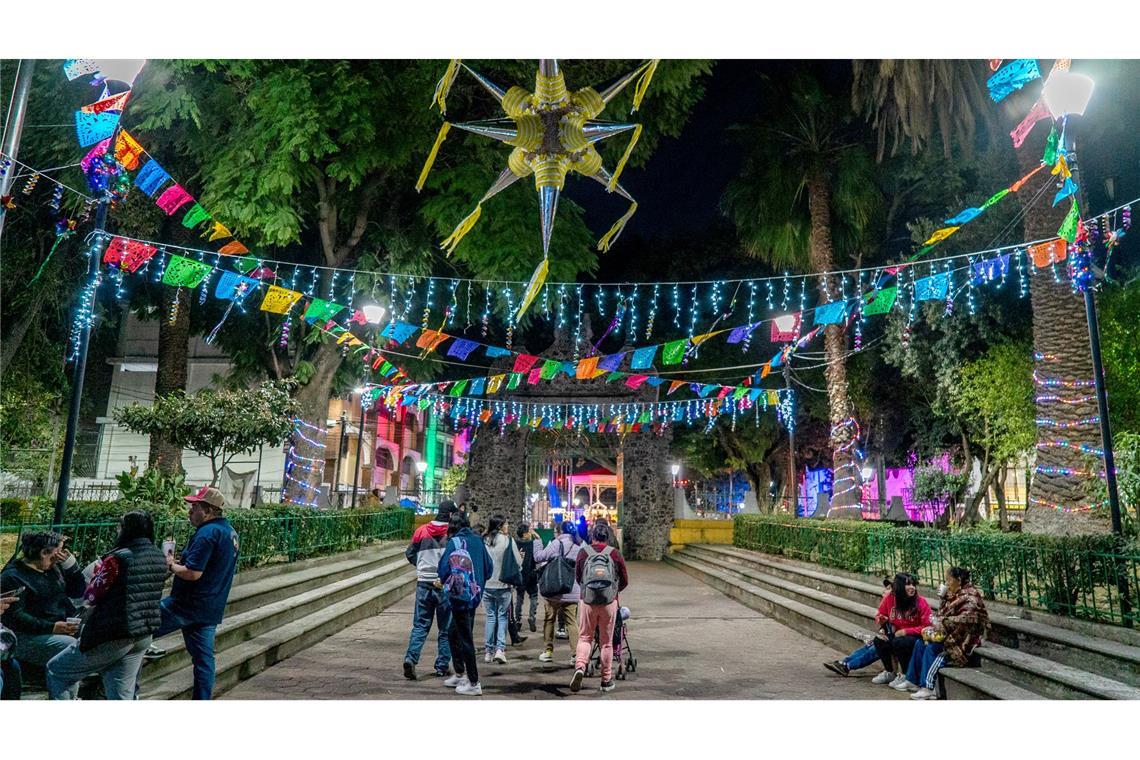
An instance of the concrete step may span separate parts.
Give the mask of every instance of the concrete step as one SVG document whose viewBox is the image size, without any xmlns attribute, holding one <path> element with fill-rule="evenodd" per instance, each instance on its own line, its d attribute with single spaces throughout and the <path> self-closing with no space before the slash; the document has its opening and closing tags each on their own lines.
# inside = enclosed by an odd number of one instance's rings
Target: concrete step
<svg viewBox="0 0 1140 760">
<path fill-rule="evenodd" d="M 686 549 L 670 556 L 667 560 L 753 608 L 841 650 L 853 649 L 861 644 L 863 636 L 871 625 L 875 607 L 789 581 L 752 569 L 738 556 L 735 562 L 725 557 L 717 557 L 706 551 Z M 1140 689 L 1106 677 L 992 643 L 988 643 L 976 651 L 988 673 L 1022 685 L 1039 694 L 1053 698 L 1140 699 Z"/>
<path fill-rule="evenodd" d="M 256 569 L 237 575 L 227 603 L 226 616 L 234 615 L 314 589 L 390 562 L 396 559 L 404 559 L 405 542 L 380 545 L 349 553 L 307 560 L 289 565 Z"/>
<path fill-rule="evenodd" d="M 270 630 L 219 653 L 216 659 L 215 698 L 240 682 L 340 631 L 350 625 L 378 613 L 401 599 L 415 588 L 415 570 L 405 562 L 405 572 L 379 585 L 373 586 L 279 627 Z M 191 697 L 193 681 L 192 668 L 188 665 L 143 683 L 140 695 L 146 699 L 183 699 Z"/>
<path fill-rule="evenodd" d="M 224 618 L 216 631 L 215 651 L 219 653 L 354 595 L 364 590 L 411 574 L 414 589 L 414 569 L 405 559 L 401 551 L 397 557 L 386 551 L 383 555 L 384 563 L 377 566 L 370 562 L 363 564 L 360 572 L 263 605 Z M 141 673 L 143 684 L 189 665 L 190 659 L 180 632 L 175 632 L 156 641 L 155 645 L 167 650 L 167 654 L 160 659 L 146 662 Z M 283 573 L 278 581 L 280 588 L 294 588 L 288 573 Z M 277 595 L 279 588 L 260 596 L 267 599 Z M 330 567 L 338 567 L 342 562 L 329 562 Z M 309 585 L 312 581 L 301 581 L 301 585 Z M 332 577 L 342 574 L 339 570 Z"/>
<path fill-rule="evenodd" d="M 1015 614 L 1018 610 L 1009 606 L 987 602 L 992 626 L 990 641 L 1014 649 L 1140 687 L 1140 647 L 1102 637 L 1113 627 L 1089 623 L 1082 632 L 1035 620 L 1025 619 Z M 690 545 L 685 549 L 694 556 L 723 561 L 757 570 L 767 575 L 858 603 L 877 607 L 882 591 L 882 583 L 833 574 L 827 569 L 807 566 L 778 557 L 726 546 L 706 545 L 702 546 Z M 937 609 L 940 601 L 934 596 L 923 594 L 933 609 Z"/>
<path fill-rule="evenodd" d="M 975 700 L 979 699 L 996 700 L 1045 700 L 1044 696 L 1020 687 L 977 668 L 945 668 L 941 671 L 947 700 Z"/>
</svg>

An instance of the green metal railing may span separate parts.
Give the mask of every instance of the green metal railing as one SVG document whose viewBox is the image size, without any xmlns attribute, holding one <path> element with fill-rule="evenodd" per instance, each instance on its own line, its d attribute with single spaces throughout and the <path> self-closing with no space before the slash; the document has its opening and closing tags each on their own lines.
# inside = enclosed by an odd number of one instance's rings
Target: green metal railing
<svg viewBox="0 0 1140 760">
<path fill-rule="evenodd" d="M 326 555 L 356 549 L 373 542 L 411 539 L 414 516 L 411 511 L 401 509 L 375 512 L 343 511 L 315 511 L 311 514 L 260 516 L 241 514 L 226 514 L 240 537 L 239 569 Z M 85 522 L 64 522 L 60 529 L 68 538 L 67 545 L 83 565 L 95 560 L 113 546 L 117 532 L 117 523 L 113 521 Z M 186 518 L 159 518 L 155 523 L 156 541 L 172 536 L 180 547 L 184 547 L 194 530 Z M 47 524 L 18 524 L 3 526 L 3 561 L 14 555 L 19 546 L 19 536 L 27 532 L 51 529 Z"/>
<path fill-rule="evenodd" d="M 1059 538 L 997 533 L 970 534 L 877 525 L 819 523 L 778 517 L 738 516 L 734 528 L 734 545 L 860 573 L 891 574 L 904 571 L 914 574 L 922 585 L 932 589 L 944 580 L 947 568 L 957 565 L 969 569 L 974 583 L 986 598 L 1069 617 L 1134 627 L 1140 619 L 1134 606 L 1140 584 L 1140 552 L 1113 550 L 1111 536 Z"/>
</svg>

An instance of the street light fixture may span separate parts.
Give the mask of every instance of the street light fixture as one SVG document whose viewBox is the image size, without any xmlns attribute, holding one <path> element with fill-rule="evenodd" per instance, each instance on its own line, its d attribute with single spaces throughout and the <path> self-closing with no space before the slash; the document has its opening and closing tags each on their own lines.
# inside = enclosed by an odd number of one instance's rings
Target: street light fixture
<svg viewBox="0 0 1140 760">
<path fill-rule="evenodd" d="M 371 324 L 379 324 L 383 319 L 386 313 L 386 308 L 375 304 L 364 305 L 361 310 L 366 321 Z"/>
<path fill-rule="evenodd" d="M 108 80 L 119 81 L 131 86 L 145 64 L 147 59 L 94 59 L 94 63 L 98 66 L 101 75 Z"/>
<path fill-rule="evenodd" d="M 545 489 L 548 485 L 550 480 L 546 477 L 540 477 L 539 482 L 540 486 Z"/>
<path fill-rule="evenodd" d="M 1123 530 L 1118 491 L 1100 344 L 1098 323 L 1092 281 L 1080 281 L 1074 278 L 1074 284 L 1083 294 L 1087 320 L 1101 435 L 1112 530 L 1119 537 Z M 1051 73 L 1043 89 L 1043 98 L 1054 119 L 1066 119 L 1070 115 L 1080 116 L 1084 113 L 1094 88 L 1094 81 L 1087 76 L 1059 70 Z M 1075 178 L 1079 175 L 1079 165 L 1070 159 L 1070 166 Z M 1067 138 L 1071 141 L 1072 130 L 1068 130 Z M 1067 130 L 1061 129 L 1064 136 Z"/>
<path fill-rule="evenodd" d="M 419 475 L 419 490 L 422 495 L 424 488 L 424 476 L 428 466 L 427 462 L 423 460 L 419 460 L 414 464 Z"/>
</svg>

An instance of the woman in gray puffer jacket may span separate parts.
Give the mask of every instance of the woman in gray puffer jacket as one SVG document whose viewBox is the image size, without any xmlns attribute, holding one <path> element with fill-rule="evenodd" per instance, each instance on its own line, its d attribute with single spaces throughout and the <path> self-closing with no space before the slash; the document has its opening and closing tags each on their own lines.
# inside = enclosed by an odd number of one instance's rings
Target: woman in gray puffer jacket
<svg viewBox="0 0 1140 760">
<path fill-rule="evenodd" d="M 570 592 L 554 597 L 544 597 L 545 613 L 543 628 L 545 650 L 539 657 L 540 662 L 552 662 L 556 623 L 560 614 L 563 616 L 568 634 L 568 641 L 573 653 L 578 638 L 577 609 L 580 598 L 580 587 L 576 580 Z M 547 547 L 541 548 L 536 545 L 534 559 L 537 564 L 565 557 L 575 564 L 582 544 L 574 525 L 568 520 L 561 523 L 560 533 Z"/>
</svg>

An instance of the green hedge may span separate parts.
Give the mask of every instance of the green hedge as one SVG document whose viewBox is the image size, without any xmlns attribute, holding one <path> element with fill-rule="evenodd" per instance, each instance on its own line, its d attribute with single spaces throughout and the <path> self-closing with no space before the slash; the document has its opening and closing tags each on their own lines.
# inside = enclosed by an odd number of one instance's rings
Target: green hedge
<svg viewBox="0 0 1140 760">
<path fill-rule="evenodd" d="M 740 515 L 735 518 L 734 545 L 854 572 L 881 575 L 905 571 L 917 576 L 921 584 L 934 589 L 943 579 L 947 568 L 957 565 L 970 569 L 975 584 L 988 598 L 1057 614 L 1119 624 L 1135 623 L 1138 617 L 1132 603 L 1140 582 L 1140 552 L 1135 545 L 1122 546 L 1113 535 L 1057 537 L 986 530 L 954 532 L 928 528 L 902 527 L 884 523 L 852 521 L 818 521 L 786 516 Z"/>
<path fill-rule="evenodd" d="M 277 562 L 286 562 L 356 549 L 375 541 L 406 540 L 411 536 L 414 516 L 410 510 L 365 511 L 361 510 L 320 510 L 290 505 L 267 505 L 258 509 L 226 510 L 226 517 L 238 532 L 241 544 L 240 567 L 245 568 Z M 117 517 L 129 509 L 146 508 L 155 516 L 156 540 L 171 536 L 181 546 L 185 545 L 193 531 L 184 509 L 168 510 L 160 506 L 125 502 L 94 502 L 86 504 L 69 504 L 61 530 L 69 539 L 69 545 L 84 565 L 97 558 L 112 546 L 117 532 Z M 49 511 L 44 519 L 5 526 L 6 550 L 10 555 L 16 551 L 18 533 L 49 529 L 53 517 Z"/>
</svg>

